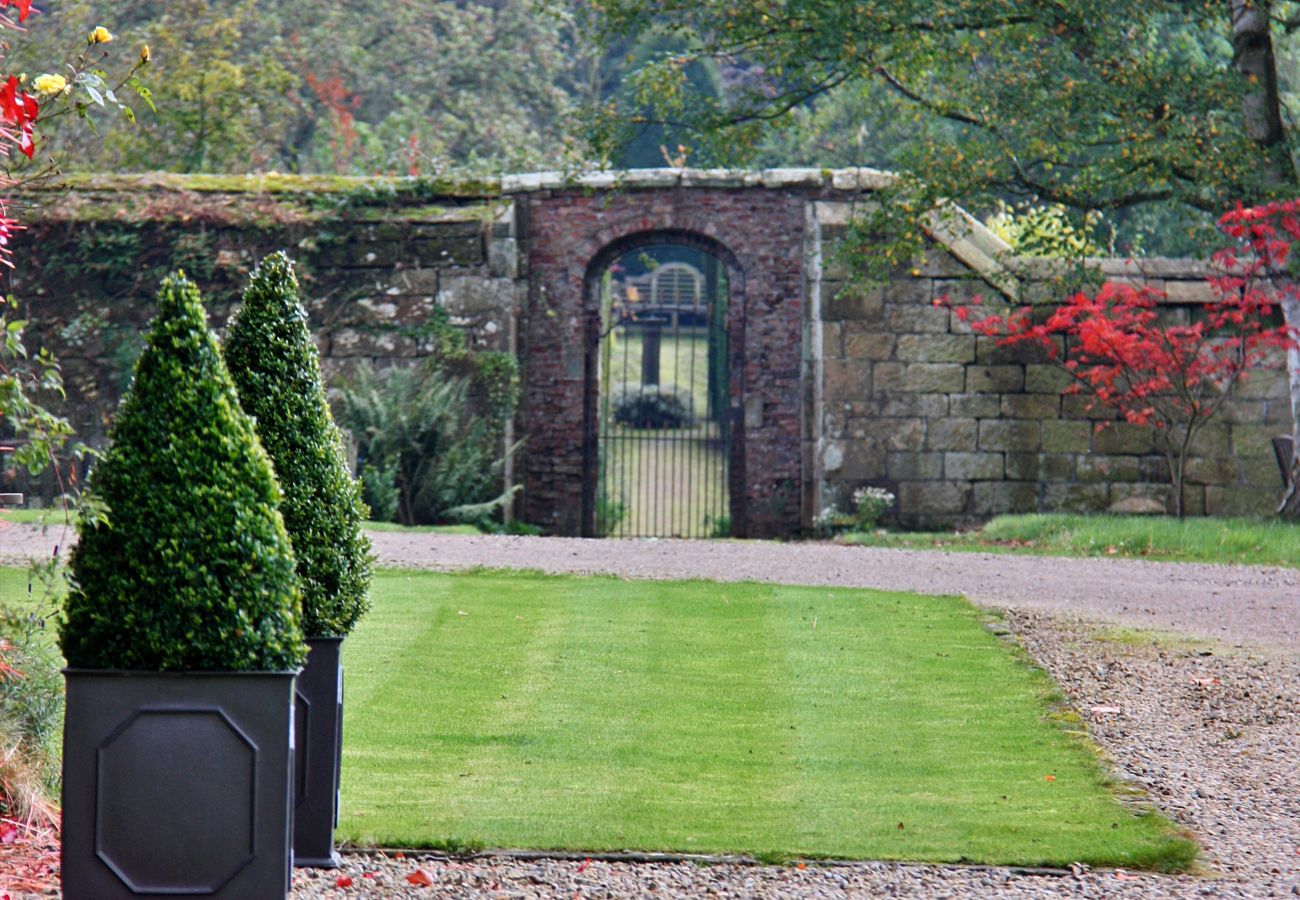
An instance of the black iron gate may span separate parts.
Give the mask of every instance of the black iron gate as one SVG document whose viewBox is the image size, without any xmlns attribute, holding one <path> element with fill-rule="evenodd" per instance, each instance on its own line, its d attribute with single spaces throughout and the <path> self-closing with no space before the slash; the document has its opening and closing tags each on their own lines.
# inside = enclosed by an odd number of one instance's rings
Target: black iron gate
<svg viewBox="0 0 1300 900">
<path fill-rule="evenodd" d="M 587 493 L 595 507 L 588 512 L 597 536 L 652 537 L 717 537 L 731 534 L 729 479 L 731 434 L 726 320 L 728 291 L 725 267 L 715 257 L 694 248 L 673 245 L 647 248 L 623 256 L 610 267 L 601 280 L 601 327 L 594 369 L 597 386 L 597 432 L 594 491 Z"/>
</svg>

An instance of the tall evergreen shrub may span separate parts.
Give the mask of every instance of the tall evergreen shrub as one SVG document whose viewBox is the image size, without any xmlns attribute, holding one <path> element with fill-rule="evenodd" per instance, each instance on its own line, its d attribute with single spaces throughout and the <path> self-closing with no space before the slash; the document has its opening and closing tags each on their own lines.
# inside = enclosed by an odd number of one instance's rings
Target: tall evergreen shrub
<svg viewBox="0 0 1300 900">
<path fill-rule="evenodd" d="M 89 478 L 88 491 L 106 513 L 106 520 L 82 519 L 70 566 L 70 587 L 59 635 L 64 657 L 72 667 L 138 670 L 287 670 L 305 660 L 296 564 L 277 504 L 281 495 L 270 462 L 239 402 L 214 337 L 209 331 L 197 288 L 180 273 L 165 278 L 158 295 L 159 310 L 111 432 L 112 444 Z"/>
<path fill-rule="evenodd" d="M 257 431 L 274 464 L 284 494 L 281 509 L 296 555 L 303 592 L 304 628 L 310 637 L 346 635 L 368 607 L 367 592 L 371 576 L 370 543 L 360 529 L 365 516 L 360 487 L 349 472 L 341 436 L 330 414 L 320 369 L 318 350 L 309 330 L 293 266 L 284 253 L 266 257 L 253 272 L 242 305 L 231 321 L 223 349 L 245 411 L 254 418 Z"/>
</svg>

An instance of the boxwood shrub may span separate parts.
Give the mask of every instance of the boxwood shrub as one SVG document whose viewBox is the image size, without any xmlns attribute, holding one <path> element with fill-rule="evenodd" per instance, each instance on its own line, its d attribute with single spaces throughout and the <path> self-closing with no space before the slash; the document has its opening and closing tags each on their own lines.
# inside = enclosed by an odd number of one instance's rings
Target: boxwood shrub
<svg viewBox="0 0 1300 900">
<path fill-rule="evenodd" d="M 330 414 L 320 369 L 318 351 L 309 329 L 292 263 L 282 252 L 266 257 L 253 272 L 242 304 L 230 323 L 223 349 L 243 407 L 250 416 L 273 463 L 284 495 L 280 508 L 298 561 L 298 573 L 302 583 L 304 628 L 309 637 L 347 635 L 367 607 L 367 592 L 371 575 L 370 543 L 360 529 L 366 514 L 359 485 L 350 475 L 341 436 Z"/>
<path fill-rule="evenodd" d="M 59 641 L 71 667 L 161 671 L 178 670 L 282 671 L 299 666 L 305 658 L 296 563 L 277 505 L 280 495 L 271 464 L 238 400 L 194 285 L 179 272 L 164 280 L 158 296 L 159 308 L 129 389 L 117 412 L 108 451 L 93 470 L 86 489 L 107 516 L 79 520 L 79 540 L 70 560 L 69 586 Z"/>
</svg>

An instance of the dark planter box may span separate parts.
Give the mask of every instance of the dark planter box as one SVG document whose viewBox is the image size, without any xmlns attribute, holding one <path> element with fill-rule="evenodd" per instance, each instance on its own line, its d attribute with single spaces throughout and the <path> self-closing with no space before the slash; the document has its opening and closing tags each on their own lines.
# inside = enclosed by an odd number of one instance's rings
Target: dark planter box
<svg viewBox="0 0 1300 900">
<path fill-rule="evenodd" d="M 341 861 L 334 847 L 334 829 L 337 824 L 342 732 L 343 673 L 340 661 L 341 638 L 314 638 L 308 640 L 309 652 L 307 663 L 297 679 L 295 694 L 295 760 L 294 865 L 329 868 L 339 867 Z"/>
<path fill-rule="evenodd" d="M 233 900 L 258 900 L 287 897 L 291 874 L 292 725 L 294 673 L 163 673 L 65 670 L 67 689 L 63 767 L 62 889 L 65 900 L 112 900 L 142 896 L 202 896 Z"/>
</svg>

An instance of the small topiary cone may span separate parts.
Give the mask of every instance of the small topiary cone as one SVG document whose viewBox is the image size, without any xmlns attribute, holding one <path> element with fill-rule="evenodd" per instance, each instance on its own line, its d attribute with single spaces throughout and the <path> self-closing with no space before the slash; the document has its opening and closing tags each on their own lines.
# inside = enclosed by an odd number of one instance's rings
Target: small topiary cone
<svg viewBox="0 0 1300 900">
<path fill-rule="evenodd" d="M 319 352 L 310 332 L 292 263 L 283 252 L 265 257 L 253 273 L 240 308 L 231 321 L 223 349 L 244 410 L 253 417 L 261 441 L 271 457 L 284 495 L 280 508 L 298 561 L 298 572 L 303 588 L 303 618 L 305 633 L 311 638 L 347 635 L 368 607 L 367 592 L 371 578 L 371 544 L 360 529 L 366 514 L 359 484 L 349 473 L 341 435 L 330 414 L 319 363 Z"/>
<path fill-rule="evenodd" d="M 70 566 L 70 588 L 59 636 L 65 659 L 73 668 L 163 671 L 283 671 L 298 668 L 305 658 L 296 563 L 277 505 L 281 495 L 269 460 L 237 398 L 233 384 L 207 323 L 196 286 L 178 272 L 164 280 L 158 295 L 159 310 L 111 432 L 112 445 L 91 474 L 87 491 L 106 512 L 107 520 L 82 519 Z"/>
</svg>

